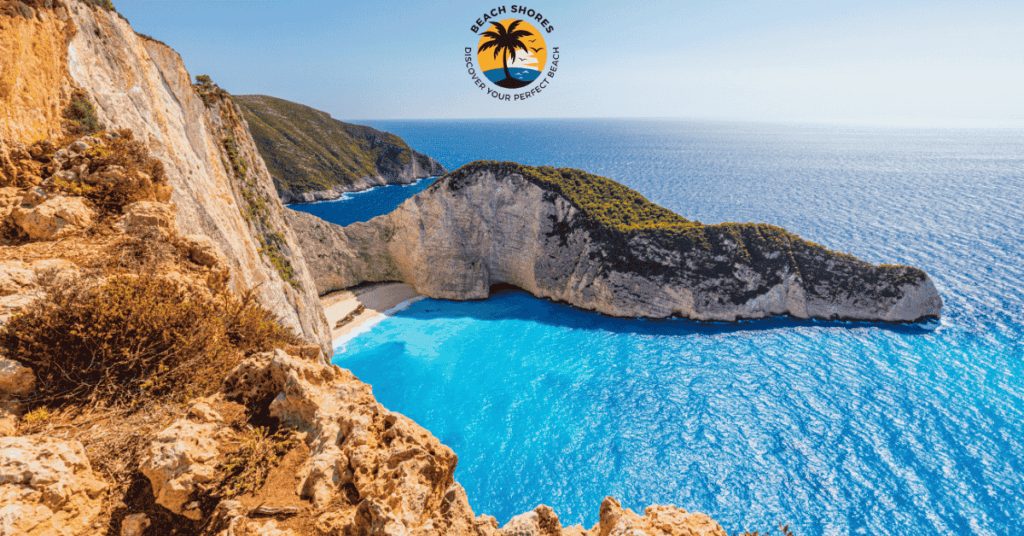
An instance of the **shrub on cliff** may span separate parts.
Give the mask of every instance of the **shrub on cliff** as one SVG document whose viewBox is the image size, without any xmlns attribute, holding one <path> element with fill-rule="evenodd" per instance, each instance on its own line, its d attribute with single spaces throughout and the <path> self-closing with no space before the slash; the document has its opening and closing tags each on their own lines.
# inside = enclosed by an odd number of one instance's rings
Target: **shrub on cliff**
<svg viewBox="0 0 1024 536">
<path fill-rule="evenodd" d="M 147 148 L 142 142 L 135 140 L 132 132 L 126 129 L 104 134 L 103 138 L 69 138 L 62 141 L 61 146 L 69 146 L 79 152 L 71 153 L 66 149 L 40 156 L 43 160 L 52 162 L 52 187 L 69 194 L 87 198 L 104 213 L 119 215 L 124 207 L 138 201 L 168 201 L 171 193 L 162 162 L 150 156 Z"/>
<path fill-rule="evenodd" d="M 228 96 L 227 92 L 214 83 L 208 75 L 196 75 L 196 84 L 193 84 L 193 88 L 203 101 L 206 106 L 211 106 L 215 103 L 217 99 L 222 99 Z"/>
<path fill-rule="evenodd" d="M 97 401 L 128 402 L 150 396 L 192 396 L 207 393 L 218 385 L 222 375 L 245 355 L 297 342 L 293 332 L 278 325 L 273 314 L 259 306 L 251 292 L 237 298 L 222 288 L 214 292 L 174 279 L 145 274 L 113 276 L 104 282 L 83 278 L 67 280 L 50 285 L 46 295 L 23 313 L 16 316 L 0 331 L 0 345 L 8 357 L 33 368 L 38 378 L 36 400 L 45 403 Z"/>
<path fill-rule="evenodd" d="M 95 146 L 85 154 L 89 159 L 89 170 L 94 173 L 105 168 L 110 170 L 112 166 L 119 166 L 120 170 L 116 172 L 108 171 L 90 185 L 82 194 L 107 212 L 120 213 L 124 207 L 138 201 L 168 201 L 170 192 L 163 163 L 155 158 L 151 158 L 145 144 L 134 139 L 133 134 L 130 130 L 120 130 L 103 145 Z"/>
<path fill-rule="evenodd" d="M 81 89 L 77 89 L 72 93 L 70 102 L 64 110 L 62 116 L 65 121 L 64 125 L 69 134 L 74 135 L 91 135 L 103 130 L 103 126 L 99 121 L 95 114 L 95 108 L 89 100 L 87 93 Z"/>
<path fill-rule="evenodd" d="M 111 0 L 81 0 L 88 4 L 102 8 L 109 11 L 115 10 Z"/>
</svg>

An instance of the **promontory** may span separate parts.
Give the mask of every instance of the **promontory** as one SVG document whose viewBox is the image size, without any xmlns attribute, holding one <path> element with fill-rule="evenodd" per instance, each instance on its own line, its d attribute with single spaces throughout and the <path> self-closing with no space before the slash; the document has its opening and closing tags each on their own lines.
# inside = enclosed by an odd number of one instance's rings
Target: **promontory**
<svg viewBox="0 0 1024 536">
<path fill-rule="evenodd" d="M 423 178 L 440 175 L 448 171 L 432 158 L 413 150 L 398 136 L 366 126 L 347 123 L 332 118 L 328 113 L 300 104 L 264 95 L 233 96 L 246 119 L 256 145 L 265 162 L 282 202 L 287 203 L 304 203 L 335 199 L 347 192 L 354 192 L 391 184 L 409 184 Z"/>
<path fill-rule="evenodd" d="M 296 232 L 320 294 L 366 282 L 404 281 L 429 297 L 455 300 L 484 299 L 495 284 L 511 284 L 535 295 L 614 316 L 661 318 L 673 316 L 710 321 L 730 321 L 785 315 L 805 319 L 911 322 L 940 317 L 942 301 L 928 274 L 917 268 L 893 265 L 874 265 L 812 243 L 773 225 L 755 223 L 706 225 L 684 218 L 643 198 L 640 194 L 612 180 L 574 169 L 527 166 L 509 162 L 477 161 L 448 174 L 389 214 L 343 228 L 286 208 L 286 219 Z"/>
</svg>

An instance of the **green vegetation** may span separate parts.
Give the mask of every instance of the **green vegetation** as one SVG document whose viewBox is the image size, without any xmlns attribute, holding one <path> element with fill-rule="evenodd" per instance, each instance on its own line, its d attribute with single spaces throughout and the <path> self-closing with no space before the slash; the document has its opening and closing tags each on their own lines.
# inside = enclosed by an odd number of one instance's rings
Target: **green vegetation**
<svg viewBox="0 0 1024 536">
<path fill-rule="evenodd" d="M 95 109 L 90 101 L 87 93 L 80 89 L 75 89 L 72 94 L 70 102 L 63 111 L 62 116 L 65 120 L 64 124 L 65 128 L 70 135 L 91 135 L 100 132 L 104 128 L 95 115 Z"/>
<path fill-rule="evenodd" d="M 328 190 L 337 185 L 349 186 L 365 177 L 380 176 L 390 178 L 399 177 L 415 157 L 423 170 L 430 171 L 432 161 L 423 155 L 415 153 L 400 137 L 368 127 L 350 124 L 335 120 L 328 114 L 303 105 L 267 96 L 248 95 L 234 97 L 248 124 L 253 137 L 279 192 L 289 191 L 296 194 L 311 191 Z"/>
<path fill-rule="evenodd" d="M 37 376 L 37 400 L 43 404 L 90 401 L 124 402 L 162 395 L 191 396 L 208 393 L 217 387 L 224 372 L 246 355 L 298 342 L 292 332 L 277 325 L 275 316 L 258 305 L 252 292 L 237 298 L 221 286 L 212 290 L 182 285 L 180 281 L 147 274 L 124 274 L 103 280 L 72 278 L 49 285 L 46 295 L 0 329 L 0 347 L 4 347 L 6 356 L 33 368 Z"/>
<path fill-rule="evenodd" d="M 302 287 L 293 268 L 282 250 L 286 247 L 286 239 L 281 232 L 274 230 L 270 220 L 270 209 L 266 197 L 259 189 L 255 180 L 248 175 L 246 160 L 239 155 L 234 137 L 227 137 L 222 140 L 222 146 L 227 154 L 231 172 L 239 179 L 242 196 L 245 202 L 242 208 L 242 215 L 256 230 L 255 234 L 260 244 L 259 253 L 267 257 L 282 279 L 299 291 Z"/>
<path fill-rule="evenodd" d="M 568 222 L 555 222 L 551 235 L 565 243 L 573 229 L 583 226 L 601 247 L 590 251 L 591 256 L 615 271 L 639 273 L 668 280 L 681 278 L 695 284 L 715 281 L 720 302 L 741 303 L 764 294 L 772 287 L 781 283 L 786 272 L 800 274 L 809 295 L 837 294 L 860 295 L 872 292 L 875 299 L 899 296 L 907 284 L 921 282 L 926 276 L 921 270 L 903 266 L 873 266 L 848 254 L 832 251 L 773 225 L 752 223 L 727 223 L 708 225 L 686 219 L 649 201 L 638 193 L 612 180 L 575 169 L 527 166 L 512 162 L 476 161 L 448 174 L 450 180 L 436 183 L 430 188 L 441 188 L 445 184 L 454 191 L 466 187 L 478 172 L 492 172 L 500 176 L 515 173 L 545 190 L 566 198 L 581 214 L 571 226 Z M 743 282 L 742 270 L 753 270 L 761 276 L 759 286 L 752 287 Z M 686 255 L 687 261 L 682 267 L 676 259 L 665 257 L 666 251 Z"/>
<path fill-rule="evenodd" d="M 193 84 L 193 88 L 203 101 L 207 107 L 212 107 L 218 100 L 222 100 L 230 96 L 229 94 L 212 81 L 208 75 L 196 75 L 196 84 Z"/>
</svg>

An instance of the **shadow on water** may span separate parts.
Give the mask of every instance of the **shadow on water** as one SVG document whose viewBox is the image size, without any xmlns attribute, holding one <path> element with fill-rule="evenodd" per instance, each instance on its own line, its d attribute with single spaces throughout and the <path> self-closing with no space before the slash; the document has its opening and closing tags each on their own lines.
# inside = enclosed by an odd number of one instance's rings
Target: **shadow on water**
<svg viewBox="0 0 1024 536">
<path fill-rule="evenodd" d="M 489 301 L 508 305 L 499 309 L 494 307 L 483 308 L 474 306 L 475 301 L 424 300 L 407 309 L 396 312 L 391 316 L 426 319 L 431 318 L 468 318 L 480 320 L 518 320 L 531 321 L 557 327 L 598 330 L 615 333 L 658 336 L 723 335 L 744 332 L 760 332 L 781 329 L 804 328 L 840 328 L 845 330 L 878 329 L 903 335 L 925 335 L 933 333 L 940 323 L 933 320 L 910 324 L 852 321 L 805 320 L 787 316 L 731 322 L 698 321 L 681 318 L 653 319 L 620 318 L 578 308 L 569 304 L 535 297 L 518 287 L 506 284 L 492 285 Z M 531 307 L 537 301 L 545 302 L 549 307 Z"/>
</svg>

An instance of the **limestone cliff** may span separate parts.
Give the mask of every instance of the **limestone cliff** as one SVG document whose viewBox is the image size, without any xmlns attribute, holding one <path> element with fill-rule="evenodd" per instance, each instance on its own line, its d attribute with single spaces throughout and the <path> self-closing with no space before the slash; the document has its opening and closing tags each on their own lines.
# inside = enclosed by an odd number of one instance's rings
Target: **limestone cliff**
<svg viewBox="0 0 1024 536">
<path fill-rule="evenodd" d="M 390 184 L 409 184 L 421 178 L 440 175 L 447 171 L 433 159 L 410 148 L 406 142 L 397 136 L 368 127 L 338 121 L 325 112 L 282 99 L 259 95 L 235 96 L 248 122 L 257 145 L 273 177 L 282 201 L 304 203 L 338 198 L 346 192 L 353 192 Z"/>
<path fill-rule="evenodd" d="M 613 181 L 574 170 L 530 167 L 510 163 L 476 162 L 449 174 L 387 215 L 343 228 L 288 209 L 285 214 L 300 238 L 320 294 L 364 282 L 398 280 L 412 284 L 421 293 L 434 298 L 462 300 L 487 298 L 491 285 L 507 282 L 538 296 L 619 317 L 684 317 L 698 320 L 727 321 L 783 315 L 805 318 L 908 322 L 940 317 L 942 301 L 926 273 L 906 266 L 873 265 L 800 239 L 780 228 L 763 224 L 702 225 L 677 216 Z"/>
<path fill-rule="evenodd" d="M 180 56 L 162 43 L 139 36 L 119 14 L 73 0 L 64 3 L 40 2 L 38 8 L 27 8 L 23 15 L 3 18 L 0 44 L 5 47 L 36 46 L 48 54 L 14 58 L 13 79 L 5 81 L 0 118 L 0 136 L 26 141 L 59 131 L 60 117 L 57 104 L 73 85 L 85 91 L 93 101 L 97 118 L 110 129 L 129 129 L 148 146 L 153 156 L 163 162 L 177 209 L 177 221 L 182 233 L 207 235 L 217 243 L 231 261 L 233 290 L 256 287 L 261 302 L 281 318 L 281 323 L 326 349 L 330 347 L 329 331 L 309 273 L 292 231 L 286 224 L 274 186 L 238 108 L 227 97 L 208 103 L 198 96 Z M 54 51 L 66 42 L 65 56 Z"/>
</svg>

